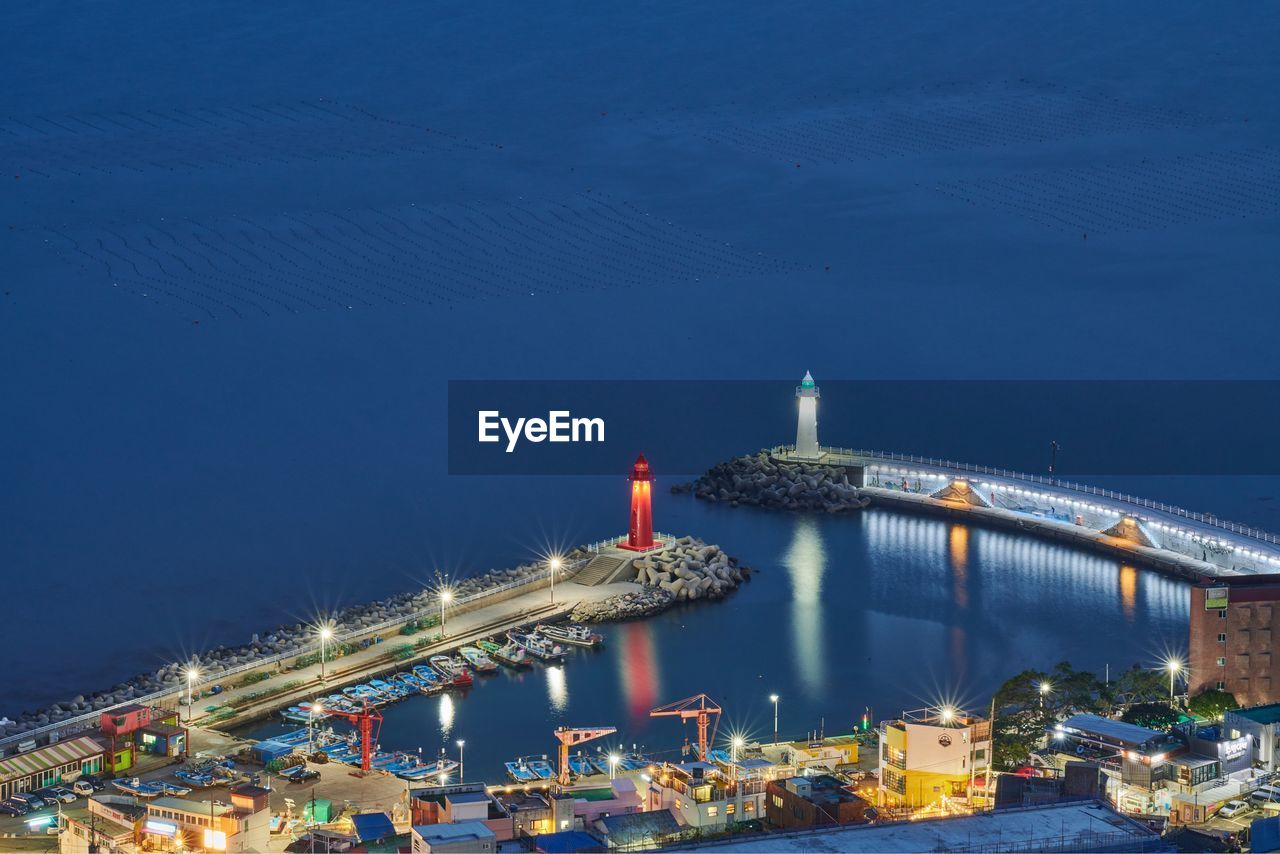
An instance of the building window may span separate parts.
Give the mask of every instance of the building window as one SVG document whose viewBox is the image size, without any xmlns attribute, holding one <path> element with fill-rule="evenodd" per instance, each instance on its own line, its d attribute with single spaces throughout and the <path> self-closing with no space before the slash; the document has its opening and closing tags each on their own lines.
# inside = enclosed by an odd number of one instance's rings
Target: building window
<svg viewBox="0 0 1280 854">
<path fill-rule="evenodd" d="M 1227 619 L 1227 614 L 1225 610 L 1219 610 L 1218 615 L 1220 620 L 1223 620 Z"/>
<path fill-rule="evenodd" d="M 1221 667 L 1225 667 L 1227 662 L 1225 657 L 1218 657 L 1217 660 L 1217 666 Z"/>
<path fill-rule="evenodd" d="M 728 802 L 726 806 L 726 814 L 731 815 L 735 813 L 736 804 L 732 802 Z"/>
<path fill-rule="evenodd" d="M 754 812 L 754 801 L 747 801 L 744 805 L 744 812 Z"/>
<path fill-rule="evenodd" d="M 1221 691 L 1225 690 L 1225 681 L 1217 681 L 1216 686 L 1217 690 Z"/>
<path fill-rule="evenodd" d="M 1227 642 L 1227 633 L 1218 633 L 1218 642 L 1223 643 Z"/>
<path fill-rule="evenodd" d="M 774 806 L 778 808 L 783 808 L 783 801 L 781 797 L 775 794 L 772 798 Z"/>
<path fill-rule="evenodd" d="M 710 818 L 716 817 L 718 814 L 718 806 L 712 805 L 707 807 L 707 816 Z"/>
</svg>

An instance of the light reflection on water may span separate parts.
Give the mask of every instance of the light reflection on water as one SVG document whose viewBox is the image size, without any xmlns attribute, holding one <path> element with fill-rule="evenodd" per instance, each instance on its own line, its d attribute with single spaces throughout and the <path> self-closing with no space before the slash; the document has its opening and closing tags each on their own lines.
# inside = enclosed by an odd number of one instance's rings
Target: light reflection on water
<svg viewBox="0 0 1280 854">
<path fill-rule="evenodd" d="M 827 559 L 823 541 L 817 525 L 811 519 L 803 518 L 797 521 L 792 542 L 782 561 L 790 577 L 792 609 L 792 652 L 794 665 L 810 697 L 821 697 L 825 671 L 825 657 L 822 645 L 824 608 L 822 600 L 823 580 L 826 571 Z"/>
<path fill-rule="evenodd" d="M 554 712 L 562 713 L 567 709 L 569 701 L 566 673 L 564 665 L 548 666 L 545 670 L 548 696 L 550 707 Z"/>
</svg>

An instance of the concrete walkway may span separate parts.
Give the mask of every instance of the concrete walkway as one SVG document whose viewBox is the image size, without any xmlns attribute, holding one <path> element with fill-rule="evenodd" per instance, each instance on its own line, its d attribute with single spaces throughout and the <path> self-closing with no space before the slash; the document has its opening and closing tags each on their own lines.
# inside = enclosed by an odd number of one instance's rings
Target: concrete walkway
<svg viewBox="0 0 1280 854">
<path fill-rule="evenodd" d="M 580 602 L 597 602 L 621 594 L 634 592 L 643 588 L 634 582 L 619 582 L 585 587 L 569 580 L 556 583 L 554 605 L 547 585 L 537 585 L 534 589 L 455 615 L 446 614 L 444 639 L 416 651 L 412 659 L 396 661 L 390 657 L 394 648 L 402 643 L 414 643 L 421 637 L 435 637 L 435 628 L 410 636 L 382 633 L 382 642 L 325 663 L 325 681 L 321 682 L 321 665 L 276 672 L 270 679 L 242 687 L 226 686 L 218 695 L 207 695 L 195 697 L 192 715 L 180 704 L 183 722 L 199 723 L 210 715 L 203 710 L 210 706 L 223 706 L 236 699 L 291 681 L 303 682 L 298 688 L 245 706 L 243 712 L 226 722 L 229 727 L 260 717 L 298 702 L 329 694 L 388 670 L 403 670 L 434 655 L 489 636 L 500 636 L 509 630 L 531 622 L 545 621 L 566 615 Z"/>
</svg>

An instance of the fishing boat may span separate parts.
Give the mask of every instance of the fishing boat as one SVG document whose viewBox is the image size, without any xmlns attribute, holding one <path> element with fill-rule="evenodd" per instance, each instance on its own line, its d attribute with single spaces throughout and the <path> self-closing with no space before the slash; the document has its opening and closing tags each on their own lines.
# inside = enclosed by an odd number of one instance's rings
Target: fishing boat
<svg viewBox="0 0 1280 854">
<path fill-rule="evenodd" d="M 592 758 L 591 763 L 597 770 L 600 774 L 609 774 L 610 769 L 607 755 L 599 754 Z"/>
<path fill-rule="evenodd" d="M 400 683 L 396 682 L 389 682 L 379 679 L 371 679 L 369 684 L 373 688 L 394 700 L 402 699 L 410 694 L 407 687 Z"/>
<path fill-rule="evenodd" d="M 565 650 L 558 644 L 535 634 L 524 634 L 511 632 L 507 637 L 516 645 L 530 655 L 543 661 L 557 661 L 563 658 L 566 654 Z"/>
<path fill-rule="evenodd" d="M 192 789 L 186 786 L 173 784 L 166 781 L 160 780 L 152 783 L 152 785 L 158 788 L 161 794 L 168 796 L 175 796 L 179 797 L 187 795 L 191 793 Z"/>
<path fill-rule="evenodd" d="M 463 646 L 459 651 L 460 655 L 464 658 L 469 666 L 478 673 L 491 673 L 496 672 L 498 666 L 485 652 L 478 648 L 470 646 Z"/>
<path fill-rule="evenodd" d="M 553 641 L 581 647 L 593 648 L 601 646 L 604 640 L 602 635 L 593 632 L 586 626 L 574 623 L 564 623 L 562 624 L 539 624 L 535 630 L 539 634 Z"/>
<path fill-rule="evenodd" d="M 622 760 L 621 765 L 624 770 L 639 770 L 651 764 L 651 760 L 643 754 L 633 752 L 625 754 Z"/>
<path fill-rule="evenodd" d="M 442 757 L 437 761 L 425 764 L 420 764 L 415 767 L 395 773 L 403 778 L 411 780 L 418 780 L 437 777 L 450 774 L 458 768 L 459 763 L 450 759 Z"/>
<path fill-rule="evenodd" d="M 721 749 L 712 749 L 708 751 L 709 758 L 716 764 L 726 767 L 730 767 L 734 764 L 728 751 Z"/>
<path fill-rule="evenodd" d="M 502 664 L 513 669 L 523 669 L 531 667 L 532 663 L 522 648 L 515 644 L 510 642 L 504 645 L 500 645 L 492 641 L 485 640 L 478 643 L 479 647 L 492 658 Z"/>
<path fill-rule="evenodd" d="M 590 761 L 584 756 L 580 754 L 569 757 L 568 761 L 570 770 L 575 776 L 586 776 L 594 774 L 595 770 L 591 765 Z"/>
<path fill-rule="evenodd" d="M 214 785 L 214 776 L 207 772 L 182 769 L 175 772 L 173 776 L 183 784 L 199 788 L 207 787 Z"/>
<path fill-rule="evenodd" d="M 555 775 L 555 771 L 550 763 L 544 759 L 536 759 L 528 762 L 528 767 L 539 780 L 549 780 Z"/>
<path fill-rule="evenodd" d="M 473 680 L 466 668 L 451 656 L 440 654 L 429 657 L 430 666 L 440 675 L 445 684 L 457 687 L 465 687 L 471 685 Z"/>
<path fill-rule="evenodd" d="M 163 789 L 155 784 L 143 782 L 138 778 L 121 778 L 112 780 L 112 786 L 123 793 L 144 798 L 154 798 L 163 793 Z"/>
<path fill-rule="evenodd" d="M 516 783 L 528 783 L 536 780 L 537 776 L 523 760 L 517 760 L 504 763 L 508 774 Z"/>
<path fill-rule="evenodd" d="M 415 665 L 412 669 L 415 676 L 424 684 L 426 692 L 432 693 L 440 690 L 445 686 L 439 674 L 433 669 L 426 665 Z"/>
</svg>

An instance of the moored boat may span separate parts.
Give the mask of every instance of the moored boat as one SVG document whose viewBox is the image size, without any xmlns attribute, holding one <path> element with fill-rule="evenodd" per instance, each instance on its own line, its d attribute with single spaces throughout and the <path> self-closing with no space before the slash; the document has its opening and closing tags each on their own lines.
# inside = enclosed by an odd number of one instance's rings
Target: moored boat
<svg viewBox="0 0 1280 854">
<path fill-rule="evenodd" d="M 550 780 L 555 774 L 554 770 L 549 762 L 544 759 L 536 759 L 528 761 L 528 767 L 535 775 L 539 780 Z"/>
<path fill-rule="evenodd" d="M 603 636 L 590 630 L 587 626 L 574 623 L 559 623 L 557 624 L 539 624 L 535 630 L 539 634 L 553 641 L 583 647 L 592 648 L 601 646 L 603 642 Z"/>
<path fill-rule="evenodd" d="M 470 667 L 478 673 L 491 673 L 496 672 L 498 665 L 483 651 L 476 647 L 464 646 L 459 649 L 460 654 Z"/>
<path fill-rule="evenodd" d="M 596 773 L 589 760 L 580 754 L 569 757 L 568 761 L 571 772 L 577 776 L 587 776 Z"/>
<path fill-rule="evenodd" d="M 523 760 L 517 760 L 504 763 L 508 774 L 516 783 L 526 783 L 535 781 L 538 777 Z"/>
<path fill-rule="evenodd" d="M 428 665 L 416 665 L 412 668 L 414 675 L 424 684 L 426 693 L 433 693 L 442 689 L 445 683 L 442 680 L 441 675 Z"/>
<path fill-rule="evenodd" d="M 138 777 L 132 778 L 120 778 L 112 780 L 112 786 L 123 793 L 144 798 L 154 798 L 163 793 L 164 789 L 158 785 L 141 781 Z"/>
<path fill-rule="evenodd" d="M 530 655 L 543 661 L 557 661 L 563 658 L 566 654 L 565 650 L 558 644 L 535 634 L 525 634 L 512 632 L 508 634 L 508 638 L 516 645 Z"/>
<path fill-rule="evenodd" d="M 500 645 L 492 641 L 480 641 L 477 645 L 492 658 L 505 666 L 515 669 L 525 669 L 532 666 L 532 662 L 522 648 L 509 641 L 504 645 Z"/>
<path fill-rule="evenodd" d="M 441 677 L 445 684 L 457 687 L 465 687 L 471 685 L 472 677 L 465 667 L 451 656 L 439 654 L 432 656 L 429 660 L 430 665 Z"/>
</svg>

